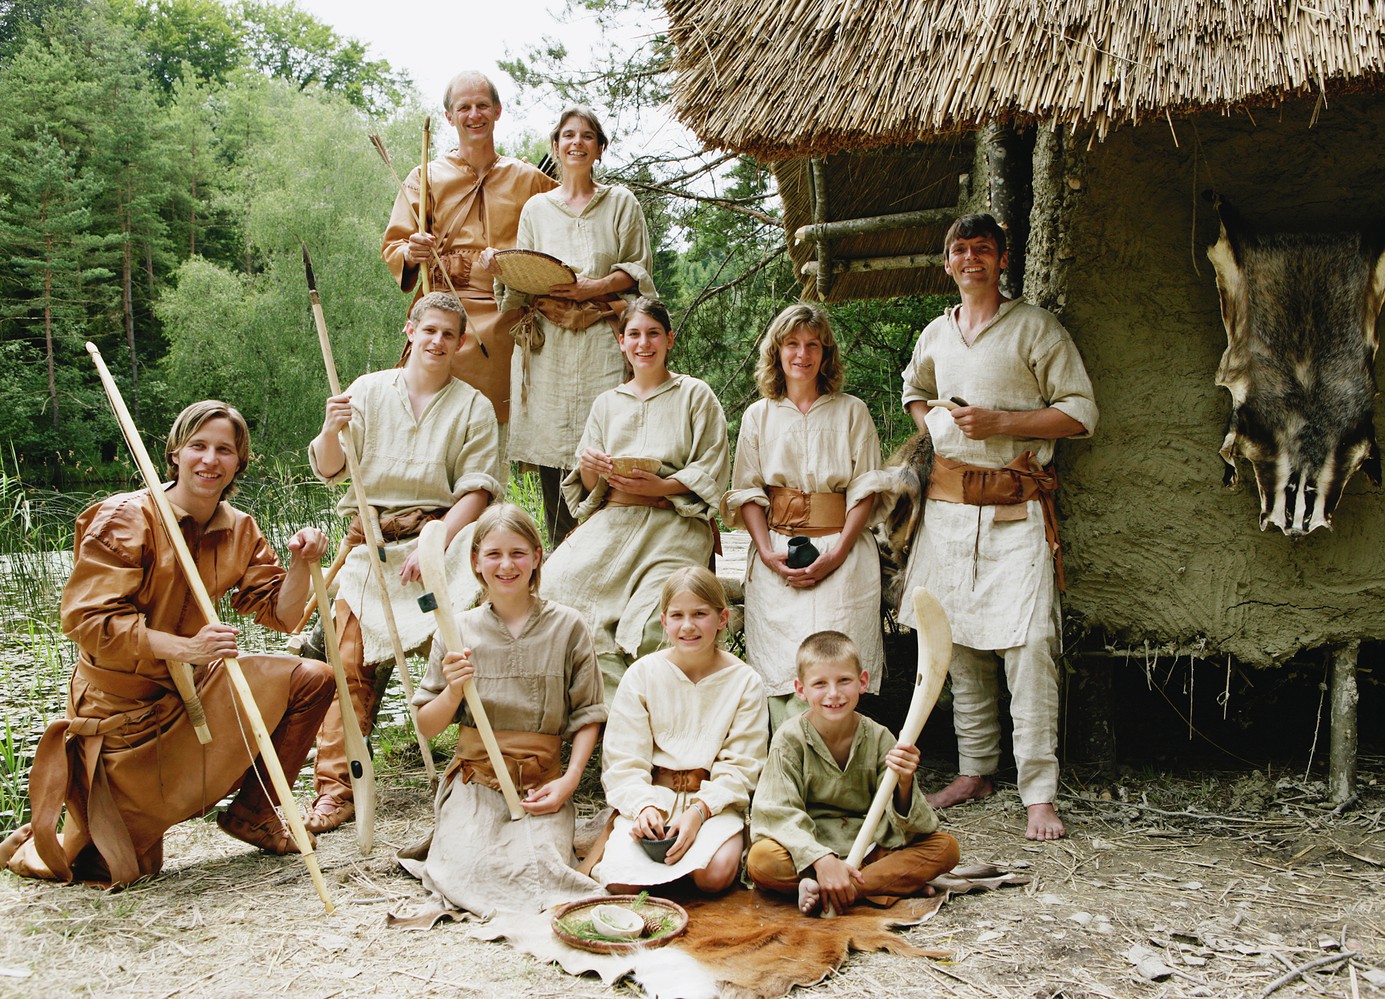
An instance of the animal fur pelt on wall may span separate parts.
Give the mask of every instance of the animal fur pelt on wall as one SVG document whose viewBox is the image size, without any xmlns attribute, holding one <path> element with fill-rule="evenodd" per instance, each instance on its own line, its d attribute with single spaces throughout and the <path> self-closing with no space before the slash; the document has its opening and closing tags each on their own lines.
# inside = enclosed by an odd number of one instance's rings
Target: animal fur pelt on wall
<svg viewBox="0 0 1385 999">
<path fill-rule="evenodd" d="M 1227 343 L 1215 380 L 1231 393 L 1233 406 L 1220 454 L 1227 463 L 1226 484 L 1236 484 L 1239 458 L 1250 462 L 1259 491 L 1261 531 L 1272 524 L 1293 538 L 1328 526 L 1346 484 L 1359 467 L 1378 486 L 1381 481 L 1380 458 L 1374 431 L 1376 324 L 1385 294 L 1385 231 L 1362 234 L 1278 234 L 1258 238 L 1249 234 L 1228 206 L 1220 203 L 1221 237 L 1207 252 L 1215 268 Z"/>
</svg>

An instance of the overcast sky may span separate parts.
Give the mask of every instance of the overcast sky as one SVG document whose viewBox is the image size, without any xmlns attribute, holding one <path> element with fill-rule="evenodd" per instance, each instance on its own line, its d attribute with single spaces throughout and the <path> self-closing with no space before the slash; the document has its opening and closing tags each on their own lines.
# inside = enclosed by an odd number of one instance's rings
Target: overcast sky
<svg viewBox="0 0 1385 999">
<path fill-rule="evenodd" d="M 330 25 L 342 36 L 357 38 L 368 45 L 371 57 L 386 59 L 394 67 L 408 72 L 433 110 L 441 111 L 441 94 L 451 76 L 463 69 L 478 69 L 492 77 L 501 93 L 504 113 L 498 133 L 500 140 L 526 129 L 545 134 L 550 128 L 558 106 L 524 106 L 517 101 L 515 83 L 497 66 L 500 59 L 516 56 L 548 36 L 562 41 L 574 58 L 592 50 L 600 35 L 593 19 L 579 8 L 570 23 L 561 23 L 565 0 L 421 0 L 397 4 L 375 0 L 298 0 L 299 6 Z M 434 135 L 441 143 L 446 122 L 434 123 Z"/>
</svg>

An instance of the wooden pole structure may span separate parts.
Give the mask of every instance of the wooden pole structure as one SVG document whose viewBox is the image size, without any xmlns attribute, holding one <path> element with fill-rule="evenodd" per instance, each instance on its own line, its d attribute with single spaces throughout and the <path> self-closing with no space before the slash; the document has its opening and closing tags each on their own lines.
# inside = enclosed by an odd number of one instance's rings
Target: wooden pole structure
<svg viewBox="0 0 1385 999">
<path fill-rule="evenodd" d="M 97 347 L 88 341 L 85 346 L 92 357 L 124 436 L 145 481 L 196 603 L 207 623 L 220 623 L 219 617 L 184 538 L 173 510 L 131 417 Z M 292 791 L 250 687 L 235 657 L 225 657 L 222 661 L 252 732 L 294 841 L 302 856 L 327 913 L 333 912 L 334 908 Z"/>
<path fill-rule="evenodd" d="M 391 640 L 395 663 L 405 690 L 409 711 L 430 784 L 436 786 L 437 778 L 430 745 L 417 726 L 417 709 L 412 703 L 414 687 L 391 604 L 387 581 L 384 575 L 385 548 L 365 493 L 356 453 L 344 429 L 341 445 L 347 460 L 349 477 L 367 547 L 371 550 L 366 556 L 382 599 L 383 614 Z M 341 395 L 341 388 L 314 274 L 306 244 L 301 245 L 313 315 L 332 396 Z"/>
<path fill-rule="evenodd" d="M 423 127 L 420 178 L 419 232 L 423 233 L 428 231 L 429 195 L 429 170 L 431 135 L 431 118 L 426 116 Z M 430 270 L 424 267 L 420 275 L 423 294 L 432 292 Z"/>
<path fill-rule="evenodd" d="M 938 698 L 950 667 L 952 648 L 952 636 L 945 612 L 935 597 L 921 587 L 916 587 L 911 596 L 917 626 L 918 652 L 916 681 L 907 714 L 899 735 L 899 744 L 916 742 Z M 886 768 L 862 826 L 845 861 L 848 865 L 859 870 L 874 842 L 877 829 L 898 785 L 898 774 Z M 823 916 L 829 918 L 837 915 L 828 904 L 823 906 Z"/>
<path fill-rule="evenodd" d="M 456 619 L 450 595 L 445 563 L 446 543 L 446 526 L 440 521 L 431 521 L 423 527 L 418 540 L 418 565 L 428 592 L 418 599 L 423 610 L 434 612 L 437 627 L 447 651 L 461 653 L 465 647 Z M 463 688 L 463 694 L 474 725 L 480 735 L 513 821 L 525 815 L 516 789 L 505 763 L 474 681 L 468 681 Z"/>
<path fill-rule="evenodd" d="M 1360 641 L 1352 641 L 1332 650 L 1330 670 L 1330 731 L 1328 788 L 1330 801 L 1340 806 L 1348 803 L 1357 796 L 1358 706 L 1357 668 L 1360 649 Z"/>
<path fill-rule="evenodd" d="M 328 660 L 333 671 L 343 723 L 345 748 L 348 756 L 350 778 L 356 811 L 355 828 L 361 855 L 369 855 L 373 847 L 376 801 L 375 775 L 368 745 L 356 716 L 340 653 L 339 641 L 326 582 L 320 565 L 314 563 L 310 566 L 314 591 L 321 618 Z"/>
</svg>

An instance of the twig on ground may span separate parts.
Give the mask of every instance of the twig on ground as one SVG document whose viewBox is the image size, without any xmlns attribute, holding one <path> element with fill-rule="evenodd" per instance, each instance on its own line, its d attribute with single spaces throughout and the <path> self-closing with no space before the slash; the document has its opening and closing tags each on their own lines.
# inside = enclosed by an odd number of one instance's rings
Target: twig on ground
<svg viewBox="0 0 1385 999">
<path fill-rule="evenodd" d="M 1344 961 L 1348 961 L 1357 956 L 1358 951 L 1349 951 L 1323 957 L 1294 968 L 1268 985 L 1260 994 L 1260 999 L 1265 999 L 1284 986 L 1304 976 L 1306 973 Z"/>
</svg>

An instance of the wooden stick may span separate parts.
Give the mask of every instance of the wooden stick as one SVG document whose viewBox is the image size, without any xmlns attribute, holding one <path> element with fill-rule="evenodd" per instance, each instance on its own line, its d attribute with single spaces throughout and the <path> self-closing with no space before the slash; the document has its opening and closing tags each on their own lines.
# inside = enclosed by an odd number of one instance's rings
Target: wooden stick
<svg viewBox="0 0 1385 999">
<path fill-rule="evenodd" d="M 427 231 L 409 199 L 403 182 L 394 167 L 391 158 L 378 133 L 371 131 L 368 136 L 378 154 L 388 167 L 405 202 L 409 209 L 411 218 L 420 233 Z M 461 298 L 454 286 L 450 276 L 439 255 L 435 246 L 430 251 L 433 262 L 437 264 L 450 293 L 461 302 Z M 489 352 L 480 329 L 475 330 L 476 339 L 483 355 L 489 358 Z"/>
<path fill-rule="evenodd" d="M 207 624 L 220 623 L 216 609 L 207 591 L 162 485 L 131 417 L 97 347 L 88 341 L 85 346 L 95 363 L 102 382 L 123 433 L 149 490 L 195 601 Z M 326 910 L 330 914 L 334 908 L 292 791 L 250 687 L 235 657 L 225 657 L 222 661 L 253 733 L 262 759 L 280 803 L 282 812 Z"/>
<path fill-rule="evenodd" d="M 441 521 L 434 520 L 424 526 L 418 538 L 418 565 L 428 592 L 420 598 L 420 606 L 434 613 L 437 627 L 447 651 L 461 653 L 465 647 L 456 619 L 450 595 L 445 562 L 446 542 L 446 525 Z M 463 688 L 463 694 L 475 727 L 480 735 L 513 821 L 520 819 L 526 814 L 521 807 L 519 796 L 505 763 L 487 715 L 473 681 L 468 681 Z"/>
<path fill-rule="evenodd" d="M 431 118 L 425 117 L 422 138 L 422 151 L 420 173 L 419 232 L 425 234 L 428 230 L 429 178 L 428 166 L 430 158 Z M 431 276 L 425 267 L 420 276 L 423 294 L 431 293 Z"/>
<path fill-rule="evenodd" d="M 328 660 L 333 670 L 342 717 L 352 790 L 356 813 L 355 825 L 358 844 L 362 855 L 369 855 L 373 847 L 376 801 L 375 776 L 368 746 L 357 719 L 340 654 L 339 641 L 326 582 L 320 565 L 315 562 L 310 567 L 315 595 L 322 622 Z"/>
<path fill-rule="evenodd" d="M 352 547 L 344 543 L 339 546 L 337 554 L 327 572 L 325 578 L 325 585 L 329 591 L 345 561 Z M 293 632 L 296 635 L 302 632 L 307 625 L 313 613 L 318 607 L 318 602 L 315 595 L 307 601 L 298 623 Z"/>
<path fill-rule="evenodd" d="M 210 745 L 212 737 L 199 696 L 196 691 L 193 669 L 190 664 L 171 660 L 166 660 L 170 673 L 200 745 Z"/>
<path fill-rule="evenodd" d="M 417 709 L 412 703 L 414 687 L 392 608 L 388 586 L 384 573 L 385 546 L 364 491 L 358 460 L 347 431 L 343 429 L 340 436 L 365 541 L 368 548 L 367 560 L 382 598 L 383 614 L 391 640 L 394 658 L 405 692 L 409 711 L 430 784 L 435 788 L 437 777 L 430 745 L 419 729 L 417 723 Z M 331 394 L 341 395 L 341 388 L 314 274 L 306 244 L 301 244 L 311 304 Z"/>
<path fill-rule="evenodd" d="M 918 644 L 917 676 L 907 715 L 900 732 L 898 743 L 915 743 L 937 700 L 949 670 L 952 650 L 952 636 L 945 612 L 932 594 L 917 586 L 911 596 L 915 615 Z M 898 776 L 892 769 L 886 768 L 863 824 L 846 859 L 848 865 L 859 870 L 875 839 L 875 834 L 898 784 Z M 837 915 L 828 904 L 823 906 L 823 916 L 829 918 Z"/>
</svg>

